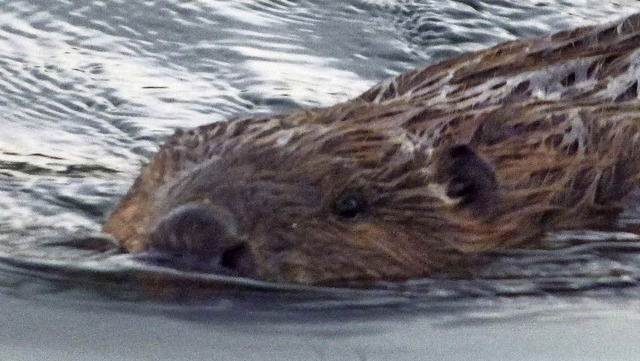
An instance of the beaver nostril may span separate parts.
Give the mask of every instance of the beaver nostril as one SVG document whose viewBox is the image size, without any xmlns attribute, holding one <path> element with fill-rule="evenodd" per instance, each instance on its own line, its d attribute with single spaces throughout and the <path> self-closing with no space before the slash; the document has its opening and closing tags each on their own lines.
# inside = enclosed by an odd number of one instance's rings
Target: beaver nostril
<svg viewBox="0 0 640 361">
<path fill-rule="evenodd" d="M 220 266 L 226 269 L 242 275 L 248 275 L 253 273 L 254 265 L 253 257 L 249 248 L 244 242 L 224 250 L 221 254 L 219 262 Z"/>
</svg>

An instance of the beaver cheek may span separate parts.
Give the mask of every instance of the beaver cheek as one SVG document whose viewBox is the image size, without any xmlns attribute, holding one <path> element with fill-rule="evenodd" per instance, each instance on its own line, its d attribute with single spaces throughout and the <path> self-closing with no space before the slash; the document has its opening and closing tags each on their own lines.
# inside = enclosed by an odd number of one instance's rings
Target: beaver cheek
<svg viewBox="0 0 640 361">
<path fill-rule="evenodd" d="M 393 278 L 408 274 L 414 275 L 422 273 L 424 264 L 417 262 L 418 258 L 414 251 L 421 251 L 421 247 L 417 244 L 418 240 L 408 236 L 406 229 L 395 227 L 391 227 L 387 224 L 381 224 L 374 222 L 368 222 L 355 225 L 351 232 L 351 237 L 354 241 L 356 248 L 360 250 L 362 259 L 365 264 L 372 265 L 378 262 L 378 267 L 370 267 L 367 271 L 368 274 L 376 273 L 375 278 L 382 278 L 386 277 Z"/>
<path fill-rule="evenodd" d="M 256 266 L 255 258 L 248 244 L 239 238 L 236 222 L 231 214 L 223 209 L 209 205 L 193 204 L 188 204 L 177 207 L 161 219 L 150 234 L 146 252 L 139 258 L 167 266 L 194 271 L 200 271 L 231 275 L 250 276 L 254 274 Z"/>
</svg>

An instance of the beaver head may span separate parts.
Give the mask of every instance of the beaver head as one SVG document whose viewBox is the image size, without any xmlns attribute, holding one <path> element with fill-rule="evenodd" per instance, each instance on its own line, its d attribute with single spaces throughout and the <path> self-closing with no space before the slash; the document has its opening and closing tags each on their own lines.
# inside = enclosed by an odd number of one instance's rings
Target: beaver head
<svg viewBox="0 0 640 361">
<path fill-rule="evenodd" d="M 236 274 L 269 280 L 314 283 L 339 280 L 406 279 L 449 270 L 467 254 L 522 243 L 549 230 L 612 224 L 621 209 L 619 200 L 640 183 L 640 127 L 638 95 L 639 14 L 622 21 L 600 27 L 587 27 L 530 40 L 515 41 L 458 57 L 387 80 L 356 99 L 330 107 L 302 110 L 289 114 L 207 125 L 172 136 L 151 161 L 104 226 L 130 252 L 148 251 L 176 266 Z"/>
<path fill-rule="evenodd" d="M 350 122 L 328 124 L 316 123 L 273 129 L 268 123 L 261 123 L 260 132 L 245 130 L 240 138 L 231 136 L 235 128 L 222 124 L 224 128 L 178 135 L 168 142 L 140 177 L 128 195 L 106 224 L 104 229 L 122 240 L 126 248 L 133 251 L 148 251 L 176 265 L 188 268 L 243 275 L 266 280 L 314 283 L 340 280 L 399 279 L 422 276 L 441 269 L 454 261 L 456 253 L 479 238 L 496 236 L 495 232 L 485 227 L 500 196 L 493 168 L 467 145 L 452 145 L 434 150 L 401 128 L 381 121 L 365 124 Z M 168 172 L 170 162 L 181 163 L 183 168 L 157 184 L 151 180 L 156 174 Z M 192 166 L 184 167 L 190 157 Z"/>
</svg>

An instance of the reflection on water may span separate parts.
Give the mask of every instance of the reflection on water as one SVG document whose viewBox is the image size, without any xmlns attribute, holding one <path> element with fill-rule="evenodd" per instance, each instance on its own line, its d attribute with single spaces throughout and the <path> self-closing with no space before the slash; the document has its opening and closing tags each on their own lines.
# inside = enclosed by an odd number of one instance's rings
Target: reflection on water
<svg viewBox="0 0 640 361">
<path fill-rule="evenodd" d="M 627 233 L 587 232 L 554 235 L 546 249 L 507 251 L 485 257 L 490 266 L 478 271 L 478 280 L 427 279 L 400 284 L 379 285 L 374 289 L 338 289 L 285 286 L 206 275 L 185 274 L 146 266 L 127 256 L 61 246 L 86 235 L 98 235 L 101 222 L 163 139 L 177 127 L 187 127 L 254 114 L 287 111 L 298 107 L 327 105 L 353 97 L 377 82 L 402 71 L 507 40 L 605 21 L 640 10 L 637 1 L 462 1 L 354 0 L 339 2 L 322 0 L 150 1 L 0 0 L 0 256 L 0 295 L 1 308 L 14 311 L 29 306 L 34 315 L 43 311 L 30 302 L 81 309 L 96 304 L 140 315 L 155 309 L 162 314 L 197 310 L 195 320 L 206 314 L 228 319 L 266 317 L 270 332 L 277 332 L 274 322 L 296 310 L 295 319 L 351 319 L 343 329 L 356 333 L 364 345 L 348 359 L 373 359 L 379 338 L 367 338 L 365 328 L 356 328 L 358 316 L 376 319 L 372 327 L 393 339 L 407 318 L 452 316 L 454 324 L 537 313 L 520 310 L 562 308 L 579 298 L 617 295 L 625 300 L 637 298 L 640 261 L 638 238 Z M 399 357 L 393 346 L 410 350 L 423 339 L 418 334 L 409 342 L 392 342 L 383 354 Z M 631 232 L 640 219 L 639 209 L 629 209 L 623 220 Z M 532 300 L 524 296 L 560 297 L 550 304 Z M 316 343 L 318 359 L 336 359 Z M 21 320 L 7 316 L 6 324 L 16 327 Z M 192 330 L 191 337 L 200 340 L 204 336 Z M 13 303 L 13 297 L 25 299 L 25 304 Z M 62 318 L 66 311 L 50 311 Z M 636 307 L 625 302 L 624 310 Z M 618 308 L 599 305 L 605 310 Z"/>
</svg>

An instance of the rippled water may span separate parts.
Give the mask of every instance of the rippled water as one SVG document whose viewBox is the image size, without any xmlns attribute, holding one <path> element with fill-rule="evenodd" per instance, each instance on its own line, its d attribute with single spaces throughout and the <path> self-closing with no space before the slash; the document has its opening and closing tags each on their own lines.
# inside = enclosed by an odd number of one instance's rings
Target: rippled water
<svg viewBox="0 0 640 361">
<path fill-rule="evenodd" d="M 504 252 L 475 280 L 422 280 L 373 290 L 278 287 L 257 282 L 185 274 L 142 266 L 121 255 L 109 255 L 63 246 L 71 240 L 98 232 L 102 221 L 164 137 L 178 127 L 186 127 L 258 113 L 280 112 L 304 106 L 326 105 L 352 98 L 377 82 L 402 71 L 504 41 L 612 19 L 640 10 L 638 1 L 514 1 L 307 0 L 158 1 L 0 0 L 0 293 L 0 356 L 4 359 L 84 359 L 93 351 L 103 359 L 177 359 L 186 352 L 190 359 L 299 359 L 303 357 L 315 359 L 417 359 L 431 355 L 436 359 L 490 358 L 492 354 L 477 349 L 488 342 L 510 359 L 598 359 L 624 359 L 638 339 L 637 284 L 640 279 L 640 245 L 632 234 L 583 232 L 554 235 L 551 249 Z M 552 336 L 578 334 L 585 327 L 592 329 L 581 336 L 595 345 L 576 348 L 570 336 L 565 340 Z M 631 208 L 624 222 L 637 225 L 640 213 Z M 603 339 L 612 346 L 605 351 L 596 346 Z M 546 345 L 547 354 L 526 352 Z"/>
</svg>

